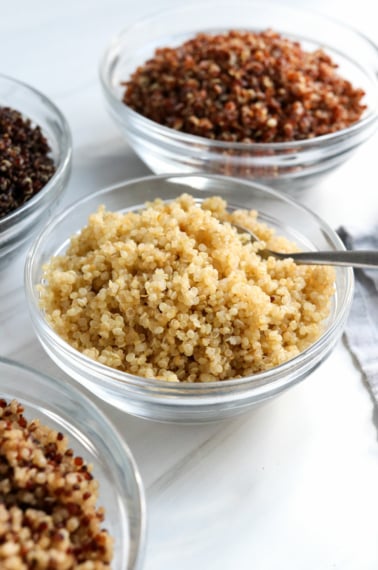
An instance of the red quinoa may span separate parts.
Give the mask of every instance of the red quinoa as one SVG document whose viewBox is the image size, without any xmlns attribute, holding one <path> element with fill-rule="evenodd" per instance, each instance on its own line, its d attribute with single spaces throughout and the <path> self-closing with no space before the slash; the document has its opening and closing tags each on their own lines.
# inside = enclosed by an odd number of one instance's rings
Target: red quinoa
<svg viewBox="0 0 378 570">
<path fill-rule="evenodd" d="M 156 50 L 153 58 L 137 69 L 125 84 L 123 101 L 134 110 L 157 123 L 188 133 L 212 139 L 233 142 L 281 142 L 307 139 L 334 132 L 347 127 L 359 120 L 365 108 L 361 101 L 364 95 L 363 89 L 355 88 L 335 72 L 337 66 L 323 50 L 319 49 L 313 52 L 305 52 L 299 43 L 285 38 L 270 29 L 259 33 L 236 31 L 216 35 L 200 34 L 176 48 L 165 47 Z"/>
</svg>

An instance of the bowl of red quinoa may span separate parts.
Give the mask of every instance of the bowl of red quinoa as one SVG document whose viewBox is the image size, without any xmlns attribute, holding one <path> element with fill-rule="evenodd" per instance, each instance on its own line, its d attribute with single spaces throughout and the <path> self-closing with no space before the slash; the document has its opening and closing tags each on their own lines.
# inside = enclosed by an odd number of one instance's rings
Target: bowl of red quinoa
<svg viewBox="0 0 378 570">
<path fill-rule="evenodd" d="M 30 244 L 34 233 L 50 216 L 59 203 L 60 198 L 67 185 L 70 173 L 72 148 L 70 128 L 62 113 L 50 99 L 32 87 L 11 77 L 0 75 L 0 266 L 4 266 L 8 261 Z"/>
<path fill-rule="evenodd" d="M 11 360 L 0 358 L 0 567 L 5 568 L 52 568 L 70 570 L 81 568 L 124 570 L 141 568 L 144 548 L 145 518 L 144 494 L 138 470 L 128 447 L 101 410 L 82 392 L 69 381 L 61 382 Z"/>
<path fill-rule="evenodd" d="M 345 249 L 336 233 L 312 212 L 280 193 L 254 182 L 224 176 L 204 175 L 156 175 L 122 183 L 89 196 L 74 204 L 43 230 L 28 253 L 25 269 L 26 294 L 35 332 L 47 353 L 68 375 L 107 402 L 128 413 L 155 420 L 181 422 L 202 422 L 220 419 L 243 412 L 304 380 L 330 353 L 342 334 L 353 293 L 353 271 L 348 268 L 298 266 L 291 259 L 279 264 L 271 258 L 265 261 L 258 255 L 258 244 L 252 244 L 236 231 L 233 222 L 252 228 L 269 247 L 289 251 L 293 249 Z"/>
<path fill-rule="evenodd" d="M 132 25 L 115 37 L 106 50 L 100 65 L 100 78 L 108 110 L 133 149 L 155 173 L 174 172 L 206 172 L 254 179 L 281 190 L 296 190 L 311 186 L 345 161 L 355 149 L 376 131 L 378 103 L 378 51 L 376 46 L 360 33 L 320 14 L 269 2 L 222 2 L 196 3 L 166 11 Z"/>
</svg>

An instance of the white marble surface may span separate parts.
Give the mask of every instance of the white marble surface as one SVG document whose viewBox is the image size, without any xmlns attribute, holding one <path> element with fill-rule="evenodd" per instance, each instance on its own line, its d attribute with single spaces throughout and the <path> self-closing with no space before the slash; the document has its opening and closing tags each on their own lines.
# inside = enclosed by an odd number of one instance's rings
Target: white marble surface
<svg viewBox="0 0 378 570">
<path fill-rule="evenodd" d="M 251 570 L 329 570 L 374 570 L 378 568 L 378 449 L 373 406 L 361 374 L 341 340 L 329 359 L 307 380 L 278 399 L 244 416 L 222 423 L 198 426 L 173 426 L 143 421 L 123 414 L 103 404 L 104 410 L 123 433 L 138 463 L 146 490 L 148 513 L 148 539 L 145 561 L 145 570 Z M 91 0 L 67 0 L 60 2 L 14 0 L 1 5 L 0 32 L 0 70 L 32 84 L 52 98 L 64 112 L 72 128 L 74 144 L 73 173 L 65 199 L 65 203 L 115 182 L 146 173 L 146 169 L 121 138 L 104 109 L 97 73 L 99 56 L 112 35 L 130 22 L 158 8 L 152 0 Z M 340 223 L 365 222 L 378 218 L 376 151 L 378 141 L 376 137 L 319 187 L 304 195 L 302 200 L 336 228 Z M 0 282 L 0 353 L 44 371 L 56 378 L 65 377 L 47 357 L 33 334 L 22 290 L 22 258 Z M 376 42 L 375 0 L 344 1 L 313 0 L 305 3 L 357 26 Z M 159 8 L 184 2 L 159 0 Z"/>
</svg>

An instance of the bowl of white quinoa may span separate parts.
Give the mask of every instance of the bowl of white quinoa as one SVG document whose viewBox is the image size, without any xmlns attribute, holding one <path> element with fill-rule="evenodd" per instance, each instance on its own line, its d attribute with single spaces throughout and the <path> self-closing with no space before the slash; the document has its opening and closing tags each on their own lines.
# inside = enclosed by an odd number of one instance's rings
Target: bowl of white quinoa
<svg viewBox="0 0 378 570">
<path fill-rule="evenodd" d="M 22 364 L 0 357 L 0 568 L 16 570 L 30 568 L 65 570 L 83 569 L 100 570 L 136 570 L 140 568 L 144 551 L 145 519 L 144 494 L 138 470 L 127 445 L 99 408 L 71 381 L 60 382 Z"/>
<path fill-rule="evenodd" d="M 125 182 L 91 195 L 76 203 L 42 231 L 29 252 L 25 272 L 26 290 L 33 323 L 38 337 L 48 354 L 65 372 L 106 401 L 131 414 L 164 421 L 206 421 L 220 419 L 246 410 L 257 403 L 276 395 L 308 376 L 328 355 L 341 335 L 352 299 L 353 274 L 351 269 L 295 264 L 293 260 L 263 259 L 258 250 L 265 247 L 279 251 L 344 249 L 334 230 L 308 209 L 270 189 L 255 183 L 215 175 L 161 175 Z M 236 228 L 236 224 L 252 230 L 260 240 L 254 243 Z"/>
</svg>

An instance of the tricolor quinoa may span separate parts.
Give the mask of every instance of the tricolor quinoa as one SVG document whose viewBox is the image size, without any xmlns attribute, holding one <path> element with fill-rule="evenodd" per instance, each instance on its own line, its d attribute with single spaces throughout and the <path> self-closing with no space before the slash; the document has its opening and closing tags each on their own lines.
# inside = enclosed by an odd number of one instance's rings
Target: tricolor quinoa
<svg viewBox="0 0 378 570">
<path fill-rule="evenodd" d="M 14 400 L 9 403 L 0 398 L 0 569 L 5 570 L 109 570 L 113 550 L 112 539 L 102 527 L 104 510 L 95 506 L 98 495 L 98 482 L 93 478 L 90 467 L 68 447 L 67 436 L 41 424 L 38 419 L 28 421 L 23 414 L 23 406 Z"/>
</svg>

